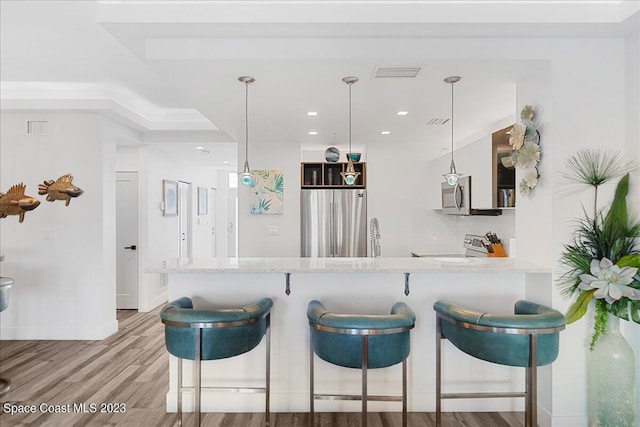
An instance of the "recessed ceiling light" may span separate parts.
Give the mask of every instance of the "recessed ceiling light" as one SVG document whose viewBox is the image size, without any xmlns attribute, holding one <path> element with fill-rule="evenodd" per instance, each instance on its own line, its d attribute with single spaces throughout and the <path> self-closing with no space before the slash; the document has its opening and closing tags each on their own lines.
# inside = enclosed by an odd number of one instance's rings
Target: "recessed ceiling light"
<svg viewBox="0 0 640 427">
<path fill-rule="evenodd" d="M 390 133 L 390 131 L 381 131 L 381 134 L 384 135 L 389 135 Z"/>
<path fill-rule="evenodd" d="M 316 131 L 309 131 L 308 134 L 311 135 L 316 135 L 319 133 Z"/>
<path fill-rule="evenodd" d="M 310 116 L 317 116 L 318 114 L 318 113 L 314 111 L 311 111 L 307 112 L 307 115 Z"/>
<path fill-rule="evenodd" d="M 198 150 L 204 150 L 204 147 L 202 146 L 196 146 L 195 149 Z"/>
<path fill-rule="evenodd" d="M 399 116 L 406 116 L 408 113 L 408 111 L 398 111 L 396 114 Z"/>
<path fill-rule="evenodd" d="M 229 164 L 230 162 L 225 160 L 224 162 L 223 160 L 223 164 Z"/>
</svg>

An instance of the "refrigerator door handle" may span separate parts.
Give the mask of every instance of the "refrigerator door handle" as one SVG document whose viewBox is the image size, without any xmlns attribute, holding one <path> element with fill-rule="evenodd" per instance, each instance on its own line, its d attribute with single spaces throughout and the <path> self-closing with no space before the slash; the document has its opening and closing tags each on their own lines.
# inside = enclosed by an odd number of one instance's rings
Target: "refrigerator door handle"
<svg viewBox="0 0 640 427">
<path fill-rule="evenodd" d="M 334 256 L 334 231 L 333 233 L 334 227 L 334 203 L 330 201 L 329 206 L 329 256 L 332 257 Z"/>
<path fill-rule="evenodd" d="M 340 228 L 339 230 L 340 224 L 338 224 L 340 216 L 339 207 L 339 203 L 334 203 L 333 212 L 334 223 L 332 235 L 334 236 L 335 241 L 333 253 L 333 257 L 337 257 L 341 256 L 341 249 L 342 249 L 340 244 L 341 240 L 339 234 Z"/>
</svg>

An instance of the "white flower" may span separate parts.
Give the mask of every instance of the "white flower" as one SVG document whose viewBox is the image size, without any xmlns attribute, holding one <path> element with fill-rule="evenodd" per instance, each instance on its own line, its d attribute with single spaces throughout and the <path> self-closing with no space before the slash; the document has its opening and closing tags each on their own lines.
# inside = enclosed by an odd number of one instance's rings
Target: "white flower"
<svg viewBox="0 0 640 427">
<path fill-rule="evenodd" d="M 523 180 L 528 187 L 532 188 L 536 186 L 538 181 L 538 173 L 537 169 L 533 168 L 534 169 L 529 169 L 526 173 Z"/>
<path fill-rule="evenodd" d="M 591 274 L 583 274 L 579 276 L 581 283 L 578 285 L 579 289 L 586 290 L 597 289 L 594 294 L 595 298 L 600 299 L 604 298 L 606 302 L 610 304 L 618 300 L 624 296 L 634 300 L 640 300 L 640 290 L 631 287 L 627 285 L 633 282 L 633 278 L 639 268 L 631 267 L 625 267 L 621 268 L 615 265 L 608 258 L 602 258 L 602 260 L 595 259 L 591 261 L 590 270 Z"/>
<path fill-rule="evenodd" d="M 508 133 L 510 136 L 509 140 L 509 144 L 512 146 L 512 150 L 517 150 L 521 148 L 523 144 L 526 131 L 526 126 L 517 122 Z"/>
<path fill-rule="evenodd" d="M 532 121 L 534 117 L 534 111 L 532 106 L 530 105 L 525 105 L 521 111 L 521 119 L 524 121 Z"/>
<path fill-rule="evenodd" d="M 525 195 L 529 194 L 530 190 L 530 188 L 527 184 L 525 180 L 523 178 L 520 183 L 519 185 L 521 194 Z"/>
<path fill-rule="evenodd" d="M 515 162 L 516 166 L 526 168 L 535 168 L 535 167 L 540 159 L 540 149 L 539 145 L 533 142 L 527 141 L 522 145 L 522 147 L 515 152 Z"/>
</svg>

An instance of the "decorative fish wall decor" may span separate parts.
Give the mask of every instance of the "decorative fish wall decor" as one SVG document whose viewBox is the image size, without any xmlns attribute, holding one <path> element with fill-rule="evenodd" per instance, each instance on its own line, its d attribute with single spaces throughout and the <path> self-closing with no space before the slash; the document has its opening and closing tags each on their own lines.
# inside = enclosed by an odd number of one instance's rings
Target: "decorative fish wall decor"
<svg viewBox="0 0 640 427">
<path fill-rule="evenodd" d="M 68 206 L 72 197 L 76 197 L 82 194 L 84 191 L 72 184 L 73 177 L 70 173 L 62 176 L 55 181 L 51 180 L 47 180 L 38 186 L 38 194 L 42 195 L 47 194 L 46 199 L 47 201 L 52 202 L 56 200 L 65 200 L 65 206 Z"/>
<path fill-rule="evenodd" d="M 0 192 L 0 218 L 4 218 L 10 215 L 19 215 L 19 222 L 22 223 L 25 216 L 25 212 L 33 210 L 40 205 L 40 201 L 30 196 L 25 195 L 25 191 L 26 185 L 22 182 L 11 187 L 6 194 Z"/>
</svg>

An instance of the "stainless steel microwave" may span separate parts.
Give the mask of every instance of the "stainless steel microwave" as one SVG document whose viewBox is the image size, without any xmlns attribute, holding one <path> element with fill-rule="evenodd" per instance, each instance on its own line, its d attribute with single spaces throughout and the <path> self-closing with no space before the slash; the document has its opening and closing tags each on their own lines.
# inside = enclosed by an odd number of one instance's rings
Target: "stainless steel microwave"
<svg viewBox="0 0 640 427">
<path fill-rule="evenodd" d="M 471 206 L 472 201 L 471 194 L 472 196 L 471 176 L 464 176 L 459 179 L 456 185 L 452 186 L 445 182 L 441 183 L 442 207 L 442 213 L 450 215 L 483 215 L 496 216 L 502 213 L 501 209 L 473 209 Z"/>
<path fill-rule="evenodd" d="M 456 184 L 453 187 L 446 182 L 441 183 L 442 195 L 442 214 L 465 215 L 470 215 L 471 203 L 471 176 L 460 177 Z"/>
</svg>

